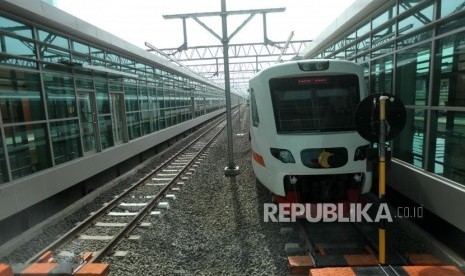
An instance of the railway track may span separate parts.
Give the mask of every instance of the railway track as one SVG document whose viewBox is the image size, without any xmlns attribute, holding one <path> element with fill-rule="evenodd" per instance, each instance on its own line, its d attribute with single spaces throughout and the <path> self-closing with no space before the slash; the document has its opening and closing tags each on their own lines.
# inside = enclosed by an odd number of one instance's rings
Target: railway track
<svg viewBox="0 0 465 276">
<path fill-rule="evenodd" d="M 227 124 L 223 115 L 209 129 L 151 172 L 102 207 L 57 240 L 27 260 L 26 264 L 31 264 L 36 262 L 48 252 L 52 252 L 55 262 L 60 262 L 70 263 L 75 272 L 84 264 L 99 262 L 104 257 L 111 253 L 119 242 L 125 239 L 135 239 L 139 237 L 129 235 L 137 227 L 150 227 L 150 223 L 143 223 L 144 218 L 150 215 L 157 215 L 161 211 L 153 211 L 157 208 L 169 208 L 169 202 L 163 200 L 175 199 L 175 195 L 170 193 L 179 189 L 173 186 L 183 184 L 206 153 L 209 147 L 221 133 Z M 84 260 L 82 255 L 92 252 L 91 258 Z"/>
<path fill-rule="evenodd" d="M 394 217 L 393 222 L 387 224 L 386 263 L 381 265 L 378 261 L 379 251 L 377 242 L 378 224 L 370 222 L 309 222 L 304 219 L 298 220 L 293 229 L 298 234 L 300 242 L 287 244 L 287 252 L 291 274 L 308 274 L 310 269 L 310 275 L 327 275 L 323 273 L 343 274 L 347 272 L 351 275 L 416 275 L 414 271 L 421 269 L 435 271 L 434 275 L 458 275 L 463 275 L 457 268 L 463 267 L 463 263 L 447 248 L 441 245 L 433 237 L 425 235 L 424 231 L 416 227 L 405 219 Z"/>
<path fill-rule="evenodd" d="M 311 223 L 300 221 L 298 227 L 300 235 L 303 239 L 305 243 L 305 247 L 309 249 L 309 254 L 315 267 L 345 266 L 364 265 L 378 265 L 377 254 L 377 248 L 363 232 L 353 223 L 340 223 L 336 222 L 330 223 L 321 222 L 317 223 Z"/>
</svg>

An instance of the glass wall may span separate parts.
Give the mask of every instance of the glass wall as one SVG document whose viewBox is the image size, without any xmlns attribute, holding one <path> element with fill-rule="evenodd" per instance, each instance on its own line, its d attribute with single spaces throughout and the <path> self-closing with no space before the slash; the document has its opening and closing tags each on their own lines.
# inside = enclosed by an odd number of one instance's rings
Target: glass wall
<svg viewBox="0 0 465 276">
<path fill-rule="evenodd" d="M 313 54 L 308 58 L 324 58 L 347 59 L 362 64 L 365 69 L 366 82 L 371 93 L 386 92 L 398 95 L 407 107 L 407 123 L 402 132 L 392 143 L 394 157 L 426 171 L 440 175 L 465 185 L 465 30 L 465 0 L 390 0 L 384 8 L 346 31 L 342 36 L 335 38 L 333 42 L 323 46 L 321 51 Z"/>
<path fill-rule="evenodd" d="M 96 154 L 115 146 L 143 136 L 225 107 L 224 91 L 208 82 L 160 69 L 155 62 L 136 60 L 137 53 L 129 57 L 113 49 L 108 49 L 39 25 L 27 23 L 0 12 L 0 184 L 10 181 L 92 154 Z"/>
</svg>

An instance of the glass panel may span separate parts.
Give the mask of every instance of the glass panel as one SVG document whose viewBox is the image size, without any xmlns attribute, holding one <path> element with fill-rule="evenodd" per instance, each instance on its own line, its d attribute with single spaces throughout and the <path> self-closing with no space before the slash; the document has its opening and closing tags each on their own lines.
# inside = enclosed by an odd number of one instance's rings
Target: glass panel
<svg viewBox="0 0 465 276">
<path fill-rule="evenodd" d="M 396 9 L 395 6 L 390 6 L 392 7 L 387 8 L 384 12 L 372 20 L 372 29 L 374 29 L 385 23 L 394 17 L 396 13 Z"/>
<path fill-rule="evenodd" d="M 0 69 L 0 108 L 2 115 L 3 123 L 9 123 L 26 122 L 45 119 L 40 90 L 40 85 L 39 74 L 5 69 Z"/>
<path fill-rule="evenodd" d="M 415 110 L 407 108 L 406 124 L 399 136 L 394 139 L 393 156 L 394 157 L 420 168 L 423 168 L 424 154 L 424 150 L 425 146 L 424 144 L 426 124 L 425 116 L 426 112 L 423 110 Z"/>
<path fill-rule="evenodd" d="M 328 76 L 270 79 L 270 87 L 276 127 L 278 133 L 302 133 L 315 131 L 322 132 L 327 131 L 354 130 L 353 114 L 360 98 L 359 91 L 359 78 L 355 75 L 340 75 L 336 76 Z"/>
<path fill-rule="evenodd" d="M 355 41 L 356 37 L 356 32 L 352 32 L 354 33 L 349 33 L 351 34 L 347 35 L 346 40 L 346 45 L 347 45 Z"/>
<path fill-rule="evenodd" d="M 148 88 L 139 86 L 139 102 L 140 110 L 148 110 L 149 108 L 149 100 L 147 92 L 147 89 Z"/>
<path fill-rule="evenodd" d="M 124 89 L 125 93 L 125 100 L 126 110 L 127 112 L 134 111 L 138 111 L 139 109 L 137 91 L 137 86 L 129 85 L 125 85 Z"/>
<path fill-rule="evenodd" d="M 2 53 L 0 53 L 0 65 L 4 65 L 17 67 L 32 68 L 36 69 L 37 67 L 37 62 L 24 58 L 22 58 L 18 56 L 8 56 Z"/>
<path fill-rule="evenodd" d="M 7 36 L 2 36 L 4 37 L 1 37 L 3 41 L 1 49 L 1 51 L 12 55 L 16 55 L 21 56 L 27 58 L 35 59 L 36 57 L 35 48 L 35 44 L 32 42 L 30 42 Z"/>
<path fill-rule="evenodd" d="M 131 140 L 137 138 L 141 136 L 140 131 L 140 116 L 139 112 L 134 112 L 132 113 L 128 113 L 127 116 L 128 132 L 129 140 Z"/>
<path fill-rule="evenodd" d="M 73 50 L 80 53 L 87 55 L 89 55 L 89 46 L 85 44 L 79 42 L 73 41 L 72 44 Z"/>
<path fill-rule="evenodd" d="M 377 32 L 372 35 L 372 47 L 375 47 L 381 44 L 385 43 L 389 41 L 394 37 L 395 33 L 395 29 L 394 25 L 391 25 Z"/>
<path fill-rule="evenodd" d="M 98 48 L 90 47 L 91 54 L 92 60 L 93 65 L 97 66 L 101 66 L 105 67 L 105 54 L 103 50 Z"/>
<path fill-rule="evenodd" d="M 454 31 L 465 26 L 465 15 L 461 15 L 461 16 L 451 19 L 447 20 L 446 22 L 439 26 L 438 30 L 438 34 L 443 34 L 449 32 Z"/>
<path fill-rule="evenodd" d="M 120 70 L 120 57 L 117 55 L 113 53 L 107 53 L 106 58 L 108 66 L 107 67 L 114 70 Z"/>
<path fill-rule="evenodd" d="M 465 33 L 460 33 L 458 34 L 452 35 L 440 40 L 438 54 L 436 54 L 436 68 L 435 72 L 439 72 L 435 76 L 433 90 L 433 98 L 432 105 L 449 106 L 465 106 Z"/>
<path fill-rule="evenodd" d="M 8 174 L 6 166 L 5 152 L 4 149 L 4 143 L 3 143 L 1 135 L 0 136 L 0 184 L 8 181 Z"/>
<path fill-rule="evenodd" d="M 123 88 L 121 83 L 119 82 L 110 82 L 108 84 L 109 86 L 109 90 L 114 92 L 119 91 L 123 91 Z"/>
<path fill-rule="evenodd" d="M 399 14 L 400 14 L 412 8 L 418 4 L 424 1 L 425 0 L 403 0 L 399 1 Z"/>
<path fill-rule="evenodd" d="M 150 133 L 151 131 L 150 127 L 152 124 L 152 119 L 150 115 L 152 113 L 148 111 L 142 111 L 141 114 L 142 133 L 142 135 L 145 135 Z"/>
<path fill-rule="evenodd" d="M 76 107 L 76 103 L 74 87 L 73 78 L 64 76 L 48 75 L 43 76 L 45 90 L 46 94 L 49 117 L 53 119 L 62 118 L 77 117 Z"/>
<path fill-rule="evenodd" d="M 370 31 L 370 22 L 367 22 L 366 24 L 362 26 L 357 29 L 357 38 L 360 38 L 361 37 Z"/>
<path fill-rule="evenodd" d="M 465 112 L 439 111 L 434 111 L 432 114 L 432 131 L 431 148 L 433 152 L 431 155 L 434 160 L 431 169 L 433 172 L 458 182 L 465 183 L 465 149 L 463 145 L 465 145 Z"/>
<path fill-rule="evenodd" d="M 428 43 L 404 51 L 397 54 L 396 79 L 396 93 L 401 99 L 405 105 L 417 105 L 421 106 L 426 105 L 429 87 L 430 61 L 430 44 Z"/>
<path fill-rule="evenodd" d="M 406 18 L 398 22 L 398 35 L 402 35 L 412 31 L 419 28 L 432 22 L 433 18 L 433 5 L 431 5 L 419 11 L 415 11 L 413 14 Z"/>
<path fill-rule="evenodd" d="M 93 106 L 91 95 L 91 93 L 79 92 L 78 97 L 78 102 L 80 123 L 80 127 L 84 153 L 92 152 L 96 151 L 95 133 L 94 124 L 94 120 L 95 112 Z"/>
<path fill-rule="evenodd" d="M 165 112 L 166 113 L 164 108 L 162 108 L 161 110 L 160 108 L 159 124 L 159 129 L 163 129 L 167 127 L 167 123 L 165 119 L 165 114 L 166 116 Z"/>
<path fill-rule="evenodd" d="M 374 58 L 375 58 L 379 56 L 384 55 L 393 51 L 394 49 L 394 43 L 390 43 L 386 44 L 383 44 L 382 47 L 381 47 L 376 50 L 372 51 L 371 57 Z"/>
<path fill-rule="evenodd" d="M 393 71 L 393 56 L 388 56 L 383 58 L 373 61 L 371 65 L 371 71 L 372 69 L 371 78 L 371 82 L 370 93 L 392 93 Z"/>
<path fill-rule="evenodd" d="M 97 110 L 99 114 L 99 115 L 106 114 L 110 114 L 110 105 L 109 100 L 108 87 L 106 82 L 99 82 L 95 81 L 96 96 Z"/>
<path fill-rule="evenodd" d="M 112 121 L 111 115 L 104 115 L 99 117 L 100 137 L 101 141 L 102 149 L 105 149 L 114 146 L 113 136 Z"/>
<path fill-rule="evenodd" d="M 68 49 L 69 47 L 68 43 L 68 39 L 58 35 L 48 32 L 41 30 L 38 31 L 40 41 L 56 46 Z"/>
<path fill-rule="evenodd" d="M 32 28 L 29 26 L 23 24 L 4 17 L 0 15 L 0 29 L 28 38 L 32 39 Z"/>
<path fill-rule="evenodd" d="M 364 51 L 369 50 L 370 44 L 370 37 L 368 37 L 362 40 L 357 43 L 357 53 L 360 53 Z"/>
<path fill-rule="evenodd" d="M 13 180 L 21 177 L 26 176 L 38 171 L 51 167 L 50 157 L 50 153 L 47 141 L 46 132 L 46 124 L 36 124 L 32 125 L 24 125 L 4 128 L 5 132 L 5 141 L 8 151 Z"/>
<path fill-rule="evenodd" d="M 428 39 L 432 37 L 432 29 L 425 30 L 425 31 L 408 36 L 404 37 L 403 40 L 398 41 L 397 44 L 397 49 L 400 49 L 411 46 L 412 45 Z"/>
<path fill-rule="evenodd" d="M 50 123 L 52 144 L 53 145 L 54 159 L 56 165 L 78 158 L 81 154 L 80 149 L 79 124 L 77 119 L 69 121 Z"/>
<path fill-rule="evenodd" d="M 111 99 L 111 109 L 112 115 L 111 113 L 112 125 L 113 125 L 112 130 L 113 137 L 115 146 L 116 145 L 124 142 L 125 124 L 124 100 L 124 95 L 121 93 L 110 93 Z"/>
<path fill-rule="evenodd" d="M 451 14 L 465 9 L 465 0 L 453 0 L 455 1 L 447 0 L 441 0 L 440 11 L 440 16 L 441 18 Z"/>
<path fill-rule="evenodd" d="M 353 57 L 355 54 L 356 50 L 356 46 L 354 45 L 351 46 L 347 48 L 346 49 L 346 58 L 349 59 L 353 58 Z"/>
<path fill-rule="evenodd" d="M 79 88 L 88 89 L 93 90 L 94 88 L 93 82 L 92 79 L 88 79 L 78 78 L 76 80 L 76 87 Z"/>
<path fill-rule="evenodd" d="M 40 48 L 40 54 L 43 60 L 47 62 L 60 63 L 62 63 L 68 65 L 68 64 L 70 60 L 70 56 L 69 52 L 63 51 L 46 45 L 42 45 Z M 45 66 L 47 66 L 46 63 Z"/>
</svg>

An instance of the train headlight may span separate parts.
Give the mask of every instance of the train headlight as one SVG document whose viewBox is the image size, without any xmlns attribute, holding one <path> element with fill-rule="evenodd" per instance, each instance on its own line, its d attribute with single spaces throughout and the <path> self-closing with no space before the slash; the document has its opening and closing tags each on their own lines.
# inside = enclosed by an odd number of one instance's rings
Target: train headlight
<svg viewBox="0 0 465 276">
<path fill-rule="evenodd" d="M 354 157 L 354 161 L 362 160 L 366 159 L 367 155 L 367 152 L 369 148 L 369 145 L 366 145 L 358 147 L 355 151 Z"/>
<path fill-rule="evenodd" d="M 327 70 L 329 67 L 329 61 L 314 61 L 312 62 L 302 62 L 298 63 L 299 68 L 303 71 L 320 71 Z"/>
<path fill-rule="evenodd" d="M 270 148 L 271 153 L 274 157 L 278 159 L 284 163 L 295 163 L 294 157 L 293 157 L 292 153 L 288 150 L 284 149 Z"/>
</svg>

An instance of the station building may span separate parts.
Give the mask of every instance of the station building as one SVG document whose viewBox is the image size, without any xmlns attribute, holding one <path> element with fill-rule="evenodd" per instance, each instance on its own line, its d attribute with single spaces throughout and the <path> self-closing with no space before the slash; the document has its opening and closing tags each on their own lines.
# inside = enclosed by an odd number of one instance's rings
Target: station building
<svg viewBox="0 0 465 276">
<path fill-rule="evenodd" d="M 139 163 L 161 150 L 157 146 L 168 143 L 192 128 L 200 125 L 224 111 L 225 105 L 224 89 L 203 78 L 189 70 L 159 57 L 39 0 L 0 0 L 0 225 L 12 230 L 32 224 L 41 218 L 40 212 L 48 206 L 36 204 L 91 178 L 100 175 L 93 183 L 121 174 L 134 164 Z M 24 216 L 20 221 L 13 216 L 22 212 Z"/>
<path fill-rule="evenodd" d="M 307 47 L 303 54 L 304 58 L 331 59 L 346 59 L 361 64 L 364 68 L 366 85 L 371 93 L 391 93 L 399 97 L 407 108 L 407 123 L 400 135 L 391 142 L 393 160 L 389 183 L 394 188 L 465 232 L 465 221 L 462 217 L 465 199 L 465 0 L 392 0 L 388 1 L 368 0 L 358 0 L 342 14 Z"/>
</svg>

